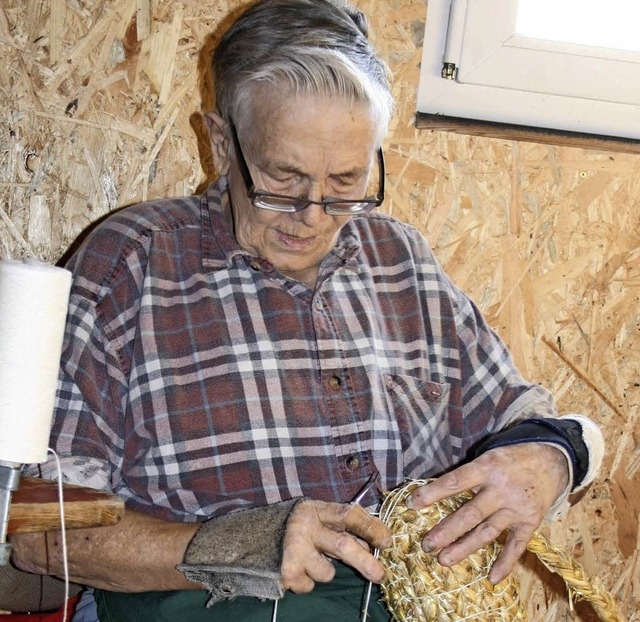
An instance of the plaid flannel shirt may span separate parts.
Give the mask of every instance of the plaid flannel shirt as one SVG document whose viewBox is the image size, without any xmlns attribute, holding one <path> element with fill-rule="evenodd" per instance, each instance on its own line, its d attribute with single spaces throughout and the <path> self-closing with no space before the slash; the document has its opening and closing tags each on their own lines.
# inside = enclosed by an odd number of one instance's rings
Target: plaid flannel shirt
<svg viewBox="0 0 640 622">
<path fill-rule="evenodd" d="M 236 509 L 268 504 L 302 495 L 329 501 L 349 501 L 376 468 L 387 490 L 410 478 L 434 476 L 461 462 L 474 442 L 518 419 L 556 414 L 549 392 L 520 378 L 506 349 L 468 297 L 455 288 L 442 271 L 420 232 L 378 212 L 353 216 L 343 228 L 334 250 L 322 261 L 315 290 L 282 275 L 270 263 L 241 250 L 227 226 L 220 207 L 227 180 L 222 178 L 201 196 L 151 202 L 116 211 L 96 229 L 70 262 L 74 275 L 52 438 L 71 480 L 86 484 L 99 481 L 125 499 L 129 507 L 169 520 L 198 521 Z M 373 493 L 363 501 L 365 506 L 377 503 Z"/>
</svg>

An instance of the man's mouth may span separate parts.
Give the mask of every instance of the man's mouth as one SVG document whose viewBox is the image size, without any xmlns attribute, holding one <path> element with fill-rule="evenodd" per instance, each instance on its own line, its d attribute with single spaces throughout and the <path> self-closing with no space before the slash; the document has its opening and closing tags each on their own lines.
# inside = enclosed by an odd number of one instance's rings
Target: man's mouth
<svg viewBox="0 0 640 622">
<path fill-rule="evenodd" d="M 296 250 L 303 250 L 311 246 L 317 238 L 317 236 L 313 236 L 301 237 L 285 233 L 281 231 L 277 231 L 278 240 L 286 247 Z"/>
</svg>

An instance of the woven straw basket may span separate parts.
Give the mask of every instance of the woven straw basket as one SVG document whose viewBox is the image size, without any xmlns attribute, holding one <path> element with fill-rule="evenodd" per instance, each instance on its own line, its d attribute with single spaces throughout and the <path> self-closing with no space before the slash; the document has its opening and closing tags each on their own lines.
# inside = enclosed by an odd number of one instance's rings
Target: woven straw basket
<svg viewBox="0 0 640 622">
<path fill-rule="evenodd" d="M 394 618 L 401 622 L 438 622 L 465 621 L 501 622 L 527 620 L 526 608 L 520 600 L 518 582 L 511 576 L 494 586 L 487 578 L 490 567 L 500 552 L 500 545 L 495 542 L 474 553 L 468 559 L 449 568 L 440 565 L 434 555 L 424 553 L 421 548 L 422 538 L 429 529 L 473 496 L 470 492 L 446 499 L 420 511 L 411 510 L 406 507 L 405 500 L 416 487 L 426 484 L 429 480 L 412 480 L 386 495 L 379 516 L 389 527 L 394 535 L 393 547 L 380 552 L 380 558 L 387 570 L 387 579 L 382 585 L 383 599 Z M 570 599 L 587 600 L 604 622 L 624 622 L 613 600 L 598 579 L 589 580 L 582 567 L 536 532 L 527 547 L 549 570 L 560 575 L 566 583 Z"/>
</svg>

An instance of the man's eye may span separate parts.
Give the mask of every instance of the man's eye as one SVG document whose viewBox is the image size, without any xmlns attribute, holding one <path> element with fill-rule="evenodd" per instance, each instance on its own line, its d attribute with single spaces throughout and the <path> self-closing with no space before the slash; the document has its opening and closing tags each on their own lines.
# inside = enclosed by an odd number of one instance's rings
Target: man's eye
<svg viewBox="0 0 640 622">
<path fill-rule="evenodd" d="M 299 176 L 290 174 L 270 174 L 268 177 L 273 183 L 281 185 L 294 185 L 300 182 Z"/>
<path fill-rule="evenodd" d="M 349 174 L 351 175 L 337 176 L 333 179 L 335 185 L 340 187 L 347 188 L 351 188 L 363 183 L 365 179 L 365 175 L 355 174 Z"/>
<path fill-rule="evenodd" d="M 335 184 L 337 188 L 338 187 L 344 189 L 348 189 L 353 187 L 356 183 L 353 179 L 338 179 Z"/>
</svg>

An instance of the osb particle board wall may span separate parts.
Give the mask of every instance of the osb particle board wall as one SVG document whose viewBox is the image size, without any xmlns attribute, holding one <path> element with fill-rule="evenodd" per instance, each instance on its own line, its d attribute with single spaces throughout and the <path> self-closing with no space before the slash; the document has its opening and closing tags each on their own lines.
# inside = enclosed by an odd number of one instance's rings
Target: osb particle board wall
<svg viewBox="0 0 640 622">
<path fill-rule="evenodd" d="M 386 143 L 389 195 L 385 210 L 423 230 L 453 280 L 472 295 L 511 348 L 523 374 L 555 391 L 562 412 L 587 412 L 603 425 L 608 449 L 601 476 L 582 501 L 548 529 L 553 539 L 581 562 L 592 576 L 599 575 L 630 620 L 640 620 L 640 575 L 638 529 L 640 451 L 637 430 L 640 372 L 640 160 L 639 156 L 463 136 L 443 132 L 417 131 L 414 127 L 415 97 L 426 7 L 424 0 L 360 0 L 359 7 L 370 15 L 376 43 L 393 70 L 398 110 Z M 0 13 L 0 257 L 34 257 L 57 262 L 86 226 L 116 207 L 151 198 L 192 193 L 213 175 L 198 111 L 208 105 L 202 68 L 211 36 L 243 2 L 239 0 L 200 2 L 193 0 L 3 0 Z M 596 620 L 589 607 L 577 605 L 572 614 L 563 587 L 529 557 L 518 571 L 532 621 Z"/>
</svg>

